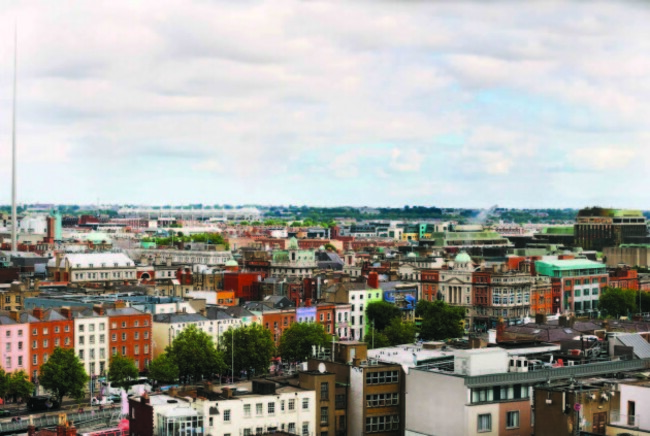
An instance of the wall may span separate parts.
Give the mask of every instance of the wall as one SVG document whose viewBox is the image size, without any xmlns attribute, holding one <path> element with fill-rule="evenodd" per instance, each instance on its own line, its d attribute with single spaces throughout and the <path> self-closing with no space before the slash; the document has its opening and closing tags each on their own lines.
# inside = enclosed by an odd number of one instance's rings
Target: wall
<svg viewBox="0 0 650 436">
<path fill-rule="evenodd" d="M 439 374 L 418 370 L 412 370 L 406 376 L 405 425 L 407 433 L 412 432 L 440 436 L 461 436 L 466 435 L 465 426 L 466 419 L 465 412 L 465 405 L 468 401 L 467 389 L 464 384 L 464 378 Z"/>
</svg>

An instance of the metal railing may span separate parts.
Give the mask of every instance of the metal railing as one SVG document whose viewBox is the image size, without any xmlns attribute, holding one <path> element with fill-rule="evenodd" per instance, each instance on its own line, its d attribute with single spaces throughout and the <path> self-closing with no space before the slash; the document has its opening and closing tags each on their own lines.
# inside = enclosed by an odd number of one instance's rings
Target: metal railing
<svg viewBox="0 0 650 436">
<path fill-rule="evenodd" d="M 91 410 L 80 412 L 69 413 L 61 412 L 66 414 L 68 422 L 74 423 L 77 428 L 103 420 L 107 421 L 112 420 L 118 420 L 120 413 L 120 408 L 106 409 L 101 411 L 97 410 Z M 32 417 L 32 424 L 37 428 L 41 428 L 54 427 L 59 424 L 59 414 L 51 414 L 38 417 Z M 30 422 L 28 418 L 24 418 L 17 422 L 10 422 L 0 423 L 0 432 L 4 433 L 13 431 L 17 432 L 26 432 Z"/>
<path fill-rule="evenodd" d="M 523 383 L 528 384 L 567 379 L 573 377 L 584 377 L 643 369 L 650 367 L 650 359 L 639 359 L 636 360 L 600 362 L 575 366 L 567 366 L 531 372 L 513 372 L 475 376 L 469 376 L 465 377 L 465 385 L 471 388 L 486 387 L 504 384 Z"/>
<path fill-rule="evenodd" d="M 610 413 L 610 420 L 609 424 L 615 426 L 621 427 L 638 428 L 640 423 L 640 415 L 638 414 L 633 415 L 621 414 L 619 410 L 611 410 Z"/>
</svg>

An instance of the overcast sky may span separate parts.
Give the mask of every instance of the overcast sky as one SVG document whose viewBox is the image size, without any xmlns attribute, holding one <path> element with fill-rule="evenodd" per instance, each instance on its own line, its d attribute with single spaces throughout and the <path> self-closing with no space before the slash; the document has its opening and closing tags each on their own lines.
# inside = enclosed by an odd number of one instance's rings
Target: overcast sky
<svg viewBox="0 0 650 436">
<path fill-rule="evenodd" d="M 317 1 L 265 1 L 13 2 L 4 0 L 0 10 L 0 204 L 10 201 L 11 86 L 14 21 L 18 24 L 18 102 L 19 200 L 25 202 L 181 204 L 189 203 L 220 204 L 400 205 L 547 207 L 613 206 L 650 209 L 647 192 L 650 144 L 650 8 L 647 2 L 595 2 Z"/>
</svg>

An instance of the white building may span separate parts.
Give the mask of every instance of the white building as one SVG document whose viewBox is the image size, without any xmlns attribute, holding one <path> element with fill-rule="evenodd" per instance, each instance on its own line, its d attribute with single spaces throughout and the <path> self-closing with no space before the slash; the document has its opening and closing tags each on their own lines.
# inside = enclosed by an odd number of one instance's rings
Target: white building
<svg viewBox="0 0 650 436">
<path fill-rule="evenodd" d="M 57 281 L 68 281 L 72 283 L 86 283 L 90 282 L 99 283 L 119 282 L 122 283 L 126 281 L 135 282 L 137 278 L 135 264 L 129 257 L 122 253 L 85 253 L 81 254 L 59 254 L 55 257 L 49 260 L 47 266 L 50 276 Z"/>
<path fill-rule="evenodd" d="M 278 386 L 273 382 L 258 383 L 250 382 L 243 382 L 222 390 L 221 394 L 211 395 L 211 400 L 198 399 L 191 405 L 206 417 L 205 423 L 206 434 L 214 436 L 248 436 L 278 430 L 305 436 L 316 436 L 316 396 L 314 390 L 306 390 L 293 386 Z"/>
<path fill-rule="evenodd" d="M 107 350 L 107 346 L 109 333 L 108 328 L 108 316 L 104 315 L 103 308 L 98 308 L 96 312 L 93 308 L 85 308 L 81 310 L 71 309 L 74 322 L 74 347 L 77 355 L 83 364 L 88 375 L 100 375 L 108 371 L 108 364 L 109 358 Z"/>
<path fill-rule="evenodd" d="M 336 330 L 336 334 L 340 340 L 346 340 L 350 338 L 351 327 L 350 323 L 351 311 L 351 305 L 347 304 L 338 304 L 335 306 Z"/>
<path fill-rule="evenodd" d="M 189 326 L 194 325 L 200 330 L 206 333 L 212 338 L 215 345 L 219 344 L 220 336 L 230 327 L 238 328 L 241 324 L 241 320 L 234 318 L 215 320 L 209 319 L 202 315 L 197 313 L 169 313 L 154 315 L 152 332 L 154 345 L 153 346 L 154 352 L 153 357 L 154 359 L 159 355 L 164 352 L 165 348 L 172 343 L 176 336 Z"/>
<path fill-rule="evenodd" d="M 134 249 L 129 251 L 129 255 L 134 259 L 140 259 L 144 256 L 154 259 L 158 257 L 166 261 L 170 259 L 172 264 L 182 264 L 189 265 L 200 264 L 212 266 L 217 265 L 225 265 L 226 262 L 233 259 L 231 251 L 209 251 L 187 250 L 177 250 L 167 249 L 163 250 L 155 249 Z"/>
</svg>

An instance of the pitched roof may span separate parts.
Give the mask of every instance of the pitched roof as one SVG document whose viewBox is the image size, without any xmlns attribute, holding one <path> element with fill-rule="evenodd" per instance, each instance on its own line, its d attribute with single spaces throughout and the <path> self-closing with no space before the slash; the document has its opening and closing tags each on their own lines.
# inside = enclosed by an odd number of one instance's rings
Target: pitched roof
<svg viewBox="0 0 650 436">
<path fill-rule="evenodd" d="M 141 315 L 145 313 L 141 311 L 131 307 L 123 307 L 125 308 L 110 309 L 106 309 L 105 313 L 110 316 L 115 316 L 136 315 Z"/>
<path fill-rule="evenodd" d="M 616 336 L 617 341 L 619 341 L 626 346 L 633 347 L 634 353 L 638 358 L 643 359 L 650 358 L 650 344 L 638 334 L 621 334 Z"/>
<path fill-rule="evenodd" d="M 112 267 L 116 264 L 120 267 L 134 266 L 134 262 L 124 253 L 84 253 L 80 254 L 66 254 L 65 257 L 72 267 L 88 268 L 92 265 L 99 268 L 103 264 Z"/>
</svg>

